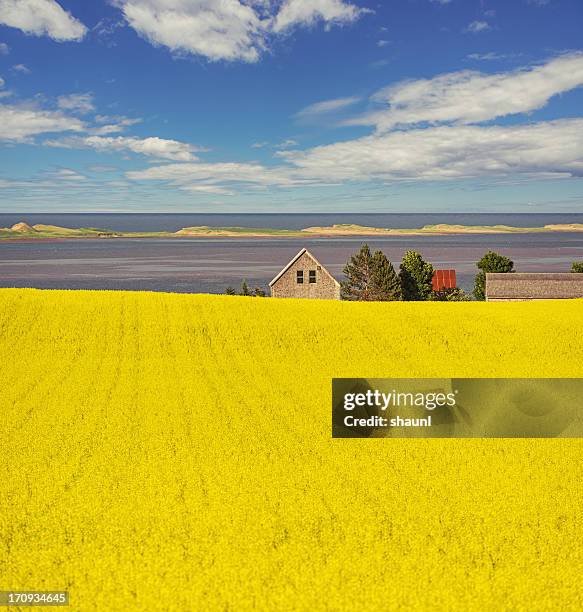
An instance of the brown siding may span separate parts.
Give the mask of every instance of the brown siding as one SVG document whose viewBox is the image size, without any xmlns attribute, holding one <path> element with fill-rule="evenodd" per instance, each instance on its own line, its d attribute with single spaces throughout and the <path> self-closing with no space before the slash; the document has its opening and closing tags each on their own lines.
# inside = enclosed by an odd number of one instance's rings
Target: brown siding
<svg viewBox="0 0 583 612">
<path fill-rule="evenodd" d="M 486 300 L 491 301 L 514 301 L 548 299 L 564 299 L 583 298 L 583 274 L 569 273 L 501 273 L 487 273 L 486 278 Z"/>
<path fill-rule="evenodd" d="M 292 298 L 335 299 L 340 299 L 340 287 L 331 275 L 311 257 L 309 253 L 306 252 L 301 255 L 271 287 L 271 297 Z M 300 270 L 304 271 L 304 284 L 298 284 L 296 280 L 296 273 Z M 309 284 L 309 270 L 316 270 L 316 283 Z"/>
</svg>

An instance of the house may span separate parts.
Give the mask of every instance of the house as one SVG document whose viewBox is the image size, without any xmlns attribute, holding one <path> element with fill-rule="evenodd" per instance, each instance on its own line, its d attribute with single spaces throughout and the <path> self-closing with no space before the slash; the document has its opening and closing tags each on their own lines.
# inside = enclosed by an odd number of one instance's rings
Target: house
<svg viewBox="0 0 583 612">
<path fill-rule="evenodd" d="M 486 301 L 516 301 L 550 299 L 564 299 L 583 298 L 583 274 L 571 273 L 486 273 Z"/>
<path fill-rule="evenodd" d="M 336 299 L 340 299 L 340 284 L 326 269 L 307 249 L 303 248 L 281 271 L 269 284 L 272 297 L 289 298 Z"/>
<path fill-rule="evenodd" d="M 433 274 L 432 281 L 432 285 L 433 291 L 441 291 L 445 289 L 452 289 L 457 287 L 456 272 L 455 270 L 435 270 Z"/>
</svg>

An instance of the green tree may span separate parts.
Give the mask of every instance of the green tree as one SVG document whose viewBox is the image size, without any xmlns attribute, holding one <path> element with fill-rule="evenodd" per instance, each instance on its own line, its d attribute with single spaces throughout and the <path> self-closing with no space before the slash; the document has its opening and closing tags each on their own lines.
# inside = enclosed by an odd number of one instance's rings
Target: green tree
<svg viewBox="0 0 583 612">
<path fill-rule="evenodd" d="M 400 271 L 399 275 L 401 284 L 402 294 L 402 298 L 407 301 L 420 300 L 428 300 L 432 293 L 433 266 L 424 260 L 420 253 L 409 249 L 404 255 L 400 267 Z"/>
<path fill-rule="evenodd" d="M 251 292 L 247 283 L 246 280 L 243 280 L 241 286 L 240 295 L 243 296 L 250 296 Z"/>
<path fill-rule="evenodd" d="M 266 297 L 266 292 L 262 289 L 260 287 L 256 286 L 253 291 L 253 296 L 256 297 Z"/>
<path fill-rule="evenodd" d="M 476 299 L 481 301 L 485 300 L 486 279 L 486 273 L 510 273 L 514 272 L 514 265 L 513 261 L 506 257 L 492 251 L 488 251 L 480 260 L 477 264 L 479 271 L 475 279 L 473 294 Z"/>
<path fill-rule="evenodd" d="M 343 271 L 347 279 L 341 283 L 341 298 L 345 300 L 360 301 L 370 301 L 375 299 L 372 278 L 373 259 L 369 248 L 367 244 L 363 244 L 360 250 L 357 254 L 352 256 L 345 266 Z"/>
<path fill-rule="evenodd" d="M 571 272 L 576 273 L 583 273 L 583 262 L 573 262 L 571 269 Z"/>
<path fill-rule="evenodd" d="M 236 295 L 236 291 L 235 290 L 232 286 L 228 286 L 225 291 L 225 294 L 228 295 Z"/>
<path fill-rule="evenodd" d="M 470 301 L 471 297 L 461 288 L 456 287 L 454 288 L 445 288 L 438 291 L 433 291 L 430 300 L 433 301 L 446 301 L 453 302 L 466 301 Z"/>
<path fill-rule="evenodd" d="M 381 301 L 392 301 L 401 299 L 401 287 L 400 280 L 392 264 L 383 252 L 379 250 L 374 253 L 372 260 L 372 283 L 374 299 Z"/>
</svg>

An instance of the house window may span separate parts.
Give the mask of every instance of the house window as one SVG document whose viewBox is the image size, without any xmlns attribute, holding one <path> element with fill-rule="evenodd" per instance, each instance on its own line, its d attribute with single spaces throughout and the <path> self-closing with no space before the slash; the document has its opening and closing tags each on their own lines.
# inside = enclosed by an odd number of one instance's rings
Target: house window
<svg viewBox="0 0 583 612">
<path fill-rule="evenodd" d="M 312 284 L 316 283 L 316 270 L 310 270 L 309 273 L 309 283 Z"/>
<path fill-rule="evenodd" d="M 297 279 L 297 284 L 303 284 L 304 280 L 304 274 L 302 270 L 298 270 L 297 272 L 296 281 Z"/>
</svg>

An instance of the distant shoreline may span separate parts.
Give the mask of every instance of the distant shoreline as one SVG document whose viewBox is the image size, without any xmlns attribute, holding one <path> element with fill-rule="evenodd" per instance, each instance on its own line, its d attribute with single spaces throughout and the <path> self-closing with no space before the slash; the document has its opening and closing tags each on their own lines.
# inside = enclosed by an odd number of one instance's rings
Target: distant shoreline
<svg viewBox="0 0 583 612">
<path fill-rule="evenodd" d="M 128 239 L 159 238 L 309 238 L 336 237 L 392 237 L 436 235 L 489 235 L 543 233 L 576 233 L 583 232 L 583 224 L 573 223 L 545 225 L 541 227 L 516 227 L 504 225 L 480 226 L 472 226 L 449 224 L 426 225 L 421 228 L 403 229 L 369 227 L 353 224 L 338 224 L 330 226 L 320 226 L 308 227 L 300 230 L 261 228 L 197 226 L 184 228 L 174 232 L 123 232 L 100 228 L 69 228 L 51 225 L 38 224 L 33 226 L 20 222 L 9 228 L 0 228 L 0 240 L 11 241 L 60 241 L 70 239 L 89 239 L 110 240 L 122 238 Z"/>
</svg>

